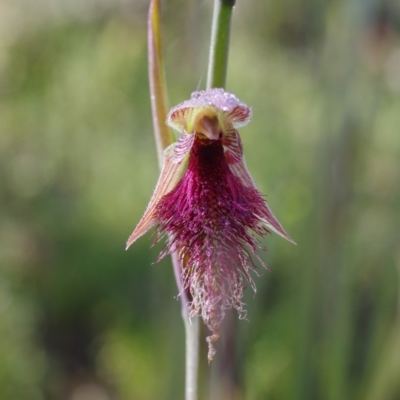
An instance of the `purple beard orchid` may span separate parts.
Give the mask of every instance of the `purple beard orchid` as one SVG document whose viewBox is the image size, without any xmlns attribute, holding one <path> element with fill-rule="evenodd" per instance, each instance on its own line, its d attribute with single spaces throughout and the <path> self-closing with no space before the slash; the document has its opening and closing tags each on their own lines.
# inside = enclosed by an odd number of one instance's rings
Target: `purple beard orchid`
<svg viewBox="0 0 400 400">
<path fill-rule="evenodd" d="M 178 141 L 167 148 L 164 153 L 164 165 L 153 195 L 143 217 L 127 241 L 127 248 L 156 224 L 156 242 L 164 236 L 170 237 L 158 259 L 177 251 L 182 268 L 183 289 L 191 295 L 190 316 L 200 314 L 212 334 L 207 339 L 209 346 L 209 360 L 211 361 L 215 353 L 212 343 L 218 339 L 221 323 L 227 309 L 234 308 L 241 315 L 245 315 L 242 300 L 244 289 L 247 283 L 256 290 L 250 271 L 256 271 L 255 258 L 265 267 L 258 254 L 258 248 L 265 250 L 257 237 L 261 237 L 273 231 L 294 243 L 273 214 L 251 177 L 244 161 L 242 144 L 237 128 L 246 125 L 251 117 L 251 108 L 241 102 L 232 94 L 220 89 L 212 89 L 193 93 L 190 99 L 173 108 L 168 115 L 166 123 L 181 135 Z"/>
</svg>

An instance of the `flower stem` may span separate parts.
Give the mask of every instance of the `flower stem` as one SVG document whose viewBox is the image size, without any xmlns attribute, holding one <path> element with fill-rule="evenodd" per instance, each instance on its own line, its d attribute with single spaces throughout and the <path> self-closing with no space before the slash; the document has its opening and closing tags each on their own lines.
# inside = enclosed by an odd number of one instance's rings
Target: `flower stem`
<svg viewBox="0 0 400 400">
<path fill-rule="evenodd" d="M 188 318 L 184 318 L 185 325 L 186 343 L 186 364 L 185 387 L 185 400 L 197 400 L 197 379 L 198 371 L 199 349 L 199 319 L 197 317 L 191 320 Z"/>
<path fill-rule="evenodd" d="M 148 56 L 149 76 L 151 100 L 153 123 L 155 139 L 157 147 L 158 160 L 161 168 L 163 162 L 163 152 L 175 139 L 173 134 L 165 124 L 166 117 L 168 112 L 167 89 L 164 74 L 161 36 L 160 0 L 151 0 L 149 9 L 148 20 Z M 182 317 L 184 321 L 186 340 L 186 367 L 185 400 L 197 400 L 197 384 L 198 364 L 199 342 L 199 327 L 198 318 L 191 320 L 189 317 L 189 301 L 187 293 L 183 290 L 182 277 L 182 268 L 176 250 L 172 255 L 172 260 L 175 277 L 180 295 L 182 310 Z"/>
<path fill-rule="evenodd" d="M 208 69 L 207 82 L 207 89 L 215 87 L 225 88 L 228 59 L 231 19 L 233 8 L 235 4 L 235 0 L 214 0 L 214 6 L 210 48 Z"/>
<path fill-rule="evenodd" d="M 152 114 L 154 134 L 156 143 L 158 159 L 160 168 L 163 166 L 163 150 L 176 140 L 174 135 L 170 130 L 165 123 L 168 111 L 167 89 L 165 80 L 164 71 L 162 51 L 161 18 L 160 20 L 160 0 L 152 0 L 150 4 L 148 16 L 148 64 Z"/>
<path fill-rule="evenodd" d="M 172 255 L 172 260 L 174 272 L 180 294 L 181 304 L 182 306 L 181 311 L 185 326 L 186 348 L 186 359 L 185 382 L 185 400 L 197 400 L 197 379 L 198 371 L 199 349 L 199 318 L 196 317 L 191 319 L 189 315 L 189 299 L 187 293 L 183 288 L 182 277 L 182 269 L 177 252 L 173 252 Z"/>
</svg>

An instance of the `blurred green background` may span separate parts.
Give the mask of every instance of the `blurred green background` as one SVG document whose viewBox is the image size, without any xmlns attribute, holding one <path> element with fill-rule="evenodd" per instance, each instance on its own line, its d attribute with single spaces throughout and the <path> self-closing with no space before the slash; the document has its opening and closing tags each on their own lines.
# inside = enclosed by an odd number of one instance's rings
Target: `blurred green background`
<svg viewBox="0 0 400 400">
<path fill-rule="evenodd" d="M 147 74 L 146 25 L 148 0 L 0 0 L 0 400 L 174 400 L 183 398 L 184 371 L 184 333 L 170 259 L 154 265 L 160 247 L 150 249 L 151 235 L 142 238 L 125 253 L 124 244 L 140 217 L 156 183 L 158 171 L 151 121 Z M 220 341 L 215 363 L 208 368 L 202 331 L 200 399 L 292 400 L 399 400 L 400 392 L 400 3 L 396 0 L 238 0 L 234 15 L 227 89 L 253 107 L 253 122 L 241 130 L 248 166 L 269 204 L 299 246 L 295 247 L 275 235 L 265 239 L 269 252 L 263 257 L 272 270 L 256 280 L 258 294 L 246 293 L 249 322 L 234 319 L 235 335 L 231 331 Z M 187 99 L 192 91 L 205 86 L 212 1 L 166 0 L 162 2 L 165 62 L 171 106 Z M 234 344 L 225 356 L 222 347 L 229 337 Z"/>
</svg>

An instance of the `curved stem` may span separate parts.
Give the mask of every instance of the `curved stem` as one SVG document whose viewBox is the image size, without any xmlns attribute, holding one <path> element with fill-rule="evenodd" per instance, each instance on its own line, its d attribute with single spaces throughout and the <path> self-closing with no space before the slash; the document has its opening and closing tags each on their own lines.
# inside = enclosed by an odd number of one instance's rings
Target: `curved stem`
<svg viewBox="0 0 400 400">
<path fill-rule="evenodd" d="M 164 74 L 161 39 L 160 0 L 152 0 L 150 4 L 148 18 L 148 55 L 149 77 L 153 125 L 159 163 L 160 167 L 163 163 L 163 152 L 175 139 L 172 133 L 166 125 L 165 122 L 168 111 L 167 90 Z M 197 400 L 197 384 L 198 364 L 199 342 L 199 328 L 198 317 L 190 321 L 189 314 L 189 299 L 187 293 L 183 290 L 182 277 L 182 269 L 177 252 L 172 253 L 172 262 L 177 285 L 180 295 L 182 310 L 182 317 L 184 321 L 186 340 L 186 367 L 185 400 Z"/>
<path fill-rule="evenodd" d="M 153 126 L 160 169 L 163 164 L 163 152 L 175 139 L 173 134 L 165 123 L 168 111 L 167 91 L 164 73 L 162 50 L 162 42 L 160 14 L 160 0 L 152 0 L 150 4 L 148 16 L 148 60 L 149 80 Z"/>
</svg>

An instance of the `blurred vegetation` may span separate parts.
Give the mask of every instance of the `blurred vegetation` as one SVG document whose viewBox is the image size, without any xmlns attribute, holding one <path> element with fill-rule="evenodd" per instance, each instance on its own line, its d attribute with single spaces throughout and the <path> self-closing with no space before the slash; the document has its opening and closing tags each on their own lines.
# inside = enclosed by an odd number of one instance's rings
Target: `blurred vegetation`
<svg viewBox="0 0 400 400">
<path fill-rule="evenodd" d="M 179 399 L 183 397 L 184 339 L 177 292 L 169 259 L 153 266 L 160 247 L 150 249 L 150 234 L 125 253 L 123 244 L 142 214 L 157 179 L 158 170 L 152 133 L 146 62 L 146 26 L 147 0 L 38 1 L 0 0 L 0 400 L 128 400 Z M 234 18 L 227 88 L 254 108 L 253 123 L 241 130 L 248 167 L 277 216 L 298 244 L 297 248 L 274 236 L 267 238 L 268 253 L 264 258 L 272 270 L 257 279 L 258 296 L 247 293 L 248 322 L 233 320 L 237 333 L 229 364 L 234 373 L 224 381 L 218 368 L 224 361 L 218 358 L 211 368 L 206 367 L 206 349 L 202 350 L 201 398 L 261 400 L 400 400 L 400 6 L 397 0 L 238 0 Z M 163 5 L 164 43 L 171 106 L 187 98 L 192 91 L 205 85 L 211 1 L 164 0 Z"/>
</svg>

